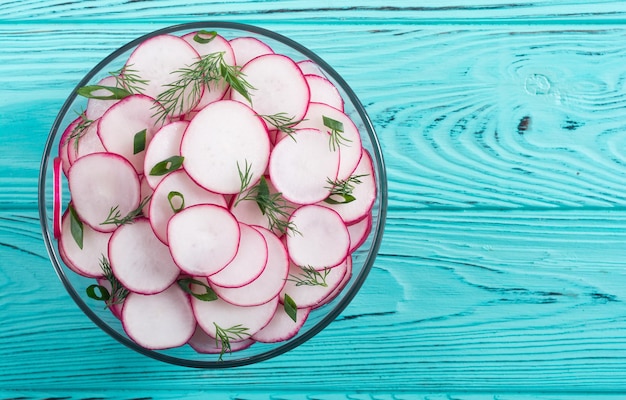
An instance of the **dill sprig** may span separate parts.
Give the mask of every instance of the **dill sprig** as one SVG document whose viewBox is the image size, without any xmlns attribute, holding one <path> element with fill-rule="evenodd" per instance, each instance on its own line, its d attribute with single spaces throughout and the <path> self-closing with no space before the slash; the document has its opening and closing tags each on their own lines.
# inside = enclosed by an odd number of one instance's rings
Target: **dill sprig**
<svg viewBox="0 0 626 400">
<path fill-rule="evenodd" d="M 133 222 L 136 218 L 142 215 L 142 210 L 150 200 L 151 196 L 149 195 L 142 200 L 137 208 L 129 212 L 126 216 L 122 216 L 118 205 L 110 208 L 109 214 L 104 222 L 100 223 L 100 225 L 114 224 L 118 226 Z"/>
<path fill-rule="evenodd" d="M 195 105 L 200 100 L 204 88 L 210 88 L 209 83 L 213 82 L 227 84 L 242 95 L 250 102 L 252 101 L 248 91 L 254 88 L 244 79 L 239 66 L 232 66 L 227 64 L 224 59 L 224 52 L 216 52 L 205 55 L 189 66 L 173 71 L 179 77 L 174 81 L 166 85 L 167 89 L 157 96 L 156 112 L 157 122 L 164 121 L 170 116 L 183 114 L 191 105 Z"/>
<path fill-rule="evenodd" d="M 138 73 L 138 71 L 131 68 L 130 69 L 131 65 L 125 65 L 117 71 L 110 71 L 109 74 L 115 78 L 116 82 L 116 86 L 120 88 L 126 89 L 129 93 L 134 94 L 142 93 L 145 88 L 148 84 L 150 80 L 141 79 Z"/>
<path fill-rule="evenodd" d="M 342 180 L 333 180 L 329 178 L 326 180 L 329 186 L 325 187 L 330 190 L 330 194 L 324 201 L 330 204 L 343 204 L 352 202 L 357 199 L 352 195 L 356 185 L 362 183 L 361 178 L 368 175 L 366 173 L 361 175 L 354 175 Z M 342 200 L 335 200 L 336 195 L 342 198 Z"/>
<path fill-rule="evenodd" d="M 129 294 L 129 290 L 125 288 L 115 276 L 112 271 L 111 267 L 107 258 L 103 254 L 100 262 L 101 270 L 102 268 L 104 278 L 108 281 L 111 287 L 110 292 L 105 286 L 94 284 L 89 286 L 86 290 L 88 296 L 93 299 L 100 300 L 105 302 L 105 308 L 107 308 L 117 304 L 121 304 Z M 96 288 L 99 292 L 99 295 L 96 291 Z"/>
<path fill-rule="evenodd" d="M 285 279 L 288 281 L 294 282 L 296 286 L 320 286 L 327 287 L 328 285 L 326 281 L 326 278 L 330 272 L 330 268 L 327 267 L 326 266 L 322 272 L 319 271 L 310 266 L 302 266 L 299 268 L 303 271 L 299 275 L 289 274 L 289 278 Z"/>
<path fill-rule="evenodd" d="M 221 327 L 214 322 L 214 325 L 216 329 L 216 346 L 220 348 L 220 352 L 219 356 L 218 361 L 222 361 L 223 357 L 226 352 L 231 353 L 231 346 L 230 341 L 237 339 L 245 339 L 244 335 L 249 337 L 250 336 L 248 332 L 249 329 L 239 324 L 233 326 L 225 329 Z"/>
<path fill-rule="evenodd" d="M 338 121 L 326 116 L 323 116 L 323 125 L 330 129 L 329 134 L 330 132 L 329 146 L 332 151 L 336 151 L 341 145 L 347 146 L 351 140 L 343 136 L 344 130 L 344 126 L 342 122 Z"/>
<path fill-rule="evenodd" d="M 236 207 L 241 201 L 252 200 L 256 202 L 263 215 L 267 217 L 269 230 L 276 230 L 282 234 L 295 233 L 299 233 L 294 223 L 289 221 L 290 211 L 295 208 L 289 205 L 280 192 L 271 193 L 266 179 L 262 176 L 258 184 L 249 188 L 252 179 L 251 168 L 246 159 L 243 172 L 238 162 L 237 164 L 238 172 L 240 179 L 240 190 L 232 207 Z"/>
<path fill-rule="evenodd" d="M 290 117 L 286 112 L 281 112 L 276 114 L 270 115 L 258 115 L 261 117 L 267 122 L 275 128 L 280 131 L 288 135 L 295 140 L 293 135 L 296 131 L 295 126 L 304 121 L 304 119 L 298 120 L 297 121 L 294 117 Z"/>
<path fill-rule="evenodd" d="M 94 120 L 89 119 L 86 114 L 84 110 L 78 114 L 79 122 L 75 125 L 70 133 L 67 138 L 67 142 L 73 141 L 73 144 L 75 152 L 78 152 L 80 139 L 85 135 L 87 130 L 94 122 Z"/>
</svg>

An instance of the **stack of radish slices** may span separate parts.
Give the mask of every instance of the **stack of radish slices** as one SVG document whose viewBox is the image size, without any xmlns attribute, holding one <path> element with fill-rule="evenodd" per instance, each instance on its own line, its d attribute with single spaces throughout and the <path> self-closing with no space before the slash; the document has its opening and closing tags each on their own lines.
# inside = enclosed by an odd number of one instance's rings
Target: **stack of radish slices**
<svg viewBox="0 0 626 400">
<path fill-rule="evenodd" d="M 95 84 L 80 88 L 78 94 L 88 99 L 86 109 L 63 132 L 54 166 L 54 225 L 60 255 L 67 266 L 78 274 L 95 279 L 86 292 L 91 299 L 102 302 L 121 322 L 126 333 L 135 343 L 150 350 L 190 345 L 195 351 L 220 355 L 247 348 L 256 342 L 280 342 L 295 337 L 312 310 L 329 302 L 347 285 L 352 273 L 352 255 L 370 233 L 376 190 L 375 174 L 370 155 L 362 146 L 359 130 L 347 114 L 339 91 L 310 60 L 295 60 L 275 52 L 266 44 L 250 36 L 227 40 L 216 32 L 199 31 L 180 36 L 162 34 L 142 42 L 132 53 L 122 68 Z M 71 198 L 64 210 L 60 193 L 65 175 Z"/>
</svg>

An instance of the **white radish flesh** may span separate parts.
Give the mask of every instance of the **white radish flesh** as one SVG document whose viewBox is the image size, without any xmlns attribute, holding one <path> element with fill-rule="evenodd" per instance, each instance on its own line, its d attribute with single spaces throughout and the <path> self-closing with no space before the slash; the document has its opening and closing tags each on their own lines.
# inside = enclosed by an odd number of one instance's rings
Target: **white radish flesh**
<svg viewBox="0 0 626 400">
<path fill-rule="evenodd" d="M 264 236 L 257 230 L 243 223 L 239 223 L 240 231 L 240 241 L 237 253 L 235 257 L 225 268 L 209 277 L 210 282 L 225 287 L 240 287 L 249 283 L 258 277 L 262 272 L 266 266 L 268 249 Z"/>
<path fill-rule="evenodd" d="M 170 255 L 169 248 L 160 241 L 154 234 L 147 218 L 136 218 L 133 223 L 122 225 L 114 232 L 109 241 L 108 252 L 111 269 L 123 286 L 134 292 L 145 294 L 154 294 L 162 291 L 169 287 L 179 275 L 180 271 Z"/>
<path fill-rule="evenodd" d="M 341 281 L 333 291 L 327 296 L 323 299 L 315 306 L 312 308 L 318 308 L 329 303 L 336 298 L 339 293 L 346 287 L 352 276 L 353 264 L 353 260 L 350 254 L 346 259 L 346 271 Z"/>
<path fill-rule="evenodd" d="M 102 116 L 106 110 L 119 101 L 116 99 L 108 100 L 89 98 L 88 100 L 87 107 L 85 110 L 86 118 L 90 120 L 96 120 Z M 107 76 L 99 81 L 97 85 L 108 87 L 118 87 L 118 77 L 112 76 Z M 106 89 L 99 89 L 89 93 L 94 96 L 106 96 L 110 95 L 110 91 Z"/>
<path fill-rule="evenodd" d="M 319 205 L 335 210 L 342 218 L 346 224 L 352 224 L 364 218 L 370 213 L 376 197 L 376 185 L 372 159 L 368 152 L 364 150 L 363 155 L 357 167 L 353 172 L 353 176 L 359 176 L 358 180 L 362 183 L 355 184 L 352 193 L 356 200 L 347 203 L 331 204 L 323 202 Z"/>
<path fill-rule="evenodd" d="M 217 337 L 217 329 L 216 325 L 223 329 L 227 329 L 239 325 L 246 328 L 245 334 L 240 337 L 235 337 L 230 340 L 234 342 L 241 340 L 245 340 L 265 326 L 271 319 L 278 305 L 278 297 L 260 305 L 252 306 L 237 306 L 220 299 L 209 301 L 204 301 L 192 296 L 191 301 L 195 317 L 199 326 L 211 337 Z"/>
<path fill-rule="evenodd" d="M 121 100 L 106 111 L 99 120 L 98 127 L 98 135 L 107 151 L 121 155 L 129 160 L 139 174 L 143 173 L 144 167 L 145 150 L 135 151 L 135 135 L 144 135 L 145 147 L 149 144 L 155 132 L 160 129 L 161 123 L 157 121 L 159 117 L 155 116 L 154 99 L 144 95 L 131 95 Z"/>
<path fill-rule="evenodd" d="M 365 218 L 358 221 L 347 226 L 350 237 L 350 253 L 351 253 L 363 244 L 371 230 L 372 226 L 372 217 L 371 213 L 368 213 Z"/>
<path fill-rule="evenodd" d="M 158 96 L 167 90 L 171 84 L 181 79 L 181 69 L 188 68 L 200 59 L 196 50 L 183 39 L 173 35 L 157 35 L 143 42 L 133 51 L 126 64 L 127 70 L 131 71 L 142 79 L 148 81 L 146 85 L 141 85 L 141 93 L 158 100 Z M 178 106 L 174 107 L 170 116 L 176 116 L 185 114 L 194 108 L 202 93 L 194 98 L 192 94 L 192 85 L 188 85 L 180 98 L 189 99 L 193 97 L 194 101 L 184 101 Z"/>
<path fill-rule="evenodd" d="M 306 112 L 310 97 L 309 88 L 301 71 L 293 60 L 285 56 L 276 54 L 270 54 L 257 57 L 245 64 L 241 70 L 249 84 L 256 89 L 249 92 L 252 99 L 252 107 L 259 115 L 273 115 L 282 113 L 295 120 L 301 120 Z M 247 103 L 247 99 L 240 93 L 232 90 L 231 99 Z"/>
<path fill-rule="evenodd" d="M 149 216 L 151 225 L 156 235 L 163 243 L 168 244 L 167 229 L 168 223 L 170 219 L 175 213 L 175 209 L 182 207 L 188 207 L 199 204 L 214 204 L 219 206 L 226 207 L 226 201 L 223 195 L 211 192 L 201 187 L 189 177 L 187 173 L 182 169 L 170 173 L 161 181 L 154 191 L 150 201 Z"/>
<path fill-rule="evenodd" d="M 239 245 L 240 235 L 239 225 L 237 221 L 228 210 L 221 206 L 201 204 L 189 207 L 184 209 L 173 216 L 168 223 L 167 235 L 171 253 L 176 264 L 185 272 L 191 275 L 206 276 L 213 274 L 224 268 L 235 257 Z"/>
<path fill-rule="evenodd" d="M 176 283 L 158 294 L 150 295 L 131 293 L 125 299 L 121 318 L 124 330 L 131 339 L 141 346 L 148 349 L 166 349 L 181 346 L 188 342 L 195 330 L 196 324 L 190 301 L 187 295 Z"/>
<path fill-rule="evenodd" d="M 82 119 L 81 117 L 78 117 L 70 123 L 65 129 L 60 138 L 58 149 L 58 155 L 61 160 L 63 173 L 67 176 L 71 163 L 69 159 L 69 154 L 68 150 L 69 142 L 73 140 L 71 138 L 76 127 L 80 123 Z"/>
<path fill-rule="evenodd" d="M 320 68 L 316 63 L 311 60 L 306 60 L 298 61 L 297 64 L 298 66 L 305 75 L 316 75 L 321 77 L 325 77 L 324 74 Z"/>
<path fill-rule="evenodd" d="M 331 106 L 339 110 L 343 111 L 344 107 L 344 102 L 337 88 L 326 78 L 317 75 L 307 74 L 305 77 L 310 89 L 310 101 L 312 102 L 323 103 Z"/>
<path fill-rule="evenodd" d="M 272 181 L 276 188 L 287 200 L 300 204 L 310 204 L 318 202 L 328 197 L 330 193 L 328 180 L 335 180 L 339 165 L 339 153 L 329 148 L 330 134 L 314 129 L 302 129 L 295 132 L 293 138 L 285 138 L 276 144 L 270 158 L 269 170 Z"/>
<path fill-rule="evenodd" d="M 88 127 L 77 136 L 73 138 L 69 141 L 67 149 L 68 153 L 68 159 L 71 165 L 79 158 L 85 155 L 98 152 L 104 152 L 106 151 L 100 138 L 97 133 L 98 127 L 97 120 L 90 123 Z"/>
<path fill-rule="evenodd" d="M 236 101 L 224 100 L 209 104 L 193 118 L 183 136 L 180 153 L 184 158 L 183 166 L 194 181 L 208 190 L 226 194 L 232 194 L 240 192 L 241 182 L 240 173 L 244 173 L 248 165 L 252 184 L 256 183 L 265 171 L 268 164 L 270 149 L 270 141 L 264 124 L 254 111 L 245 105 Z"/>
<path fill-rule="evenodd" d="M 353 121 L 343 112 L 326 104 L 312 102 L 309 106 L 307 113 L 303 121 L 296 126 L 296 128 L 309 128 L 318 129 L 325 132 L 332 132 L 324 123 L 324 117 L 330 118 L 343 124 L 343 131 L 339 134 L 343 137 L 335 146 L 336 150 L 340 153 L 340 163 L 337 178 L 342 180 L 348 178 L 353 172 L 360 160 L 362 155 L 362 143 L 359 132 Z"/>
<path fill-rule="evenodd" d="M 263 328 L 252 336 L 253 340 L 264 343 L 274 343 L 290 339 L 296 335 L 306 321 L 312 308 L 298 308 L 296 312 L 296 321 L 293 321 L 280 304 L 269 323 Z"/>
<path fill-rule="evenodd" d="M 317 270 L 338 265 L 347 257 L 350 244 L 350 239 L 346 225 L 337 213 L 327 208 L 316 205 L 307 205 L 299 208 L 291 215 L 290 222 L 297 227 L 299 234 L 289 235 L 286 238 L 287 247 L 291 260 L 298 265 L 312 267 Z"/>
<path fill-rule="evenodd" d="M 150 187 L 154 189 L 166 175 L 153 175 L 149 173 L 157 164 L 174 156 L 179 156 L 182 137 L 188 125 L 188 121 L 175 121 L 163 126 L 156 132 L 147 146 L 145 151 L 144 168 L 146 180 Z"/>
<path fill-rule="evenodd" d="M 253 37 L 239 37 L 230 40 L 230 45 L 234 52 L 236 61 L 236 65 L 241 66 L 245 65 L 249 61 L 262 55 L 274 54 L 274 52 L 269 45 Z"/>
<path fill-rule="evenodd" d="M 268 248 L 268 257 L 265 269 L 257 278 L 248 284 L 237 288 L 225 288 L 214 284 L 212 287 L 219 297 L 232 304 L 243 306 L 253 306 L 266 303 L 277 297 L 284 285 L 288 275 L 288 270 L 289 264 L 287 252 L 281 240 L 269 230 L 259 227 L 255 227 L 265 238 Z"/>
<path fill-rule="evenodd" d="M 59 238 L 59 248 L 62 249 L 63 259 L 68 267 L 80 275 L 88 277 L 100 277 L 104 274 L 100 262 L 101 258 L 108 255 L 108 243 L 112 233 L 98 232 L 91 228 L 87 225 L 83 223 L 82 236 L 82 249 L 78 244 L 74 238 L 71 231 L 71 215 L 69 210 L 63 214 L 61 235 Z"/>
<path fill-rule="evenodd" d="M 94 153 L 78 159 L 69 170 L 68 183 L 74 207 L 81 220 L 97 230 L 106 232 L 110 232 L 116 229 L 116 224 L 102 224 L 110 215 L 112 209 L 116 208 L 122 217 L 127 215 L 138 207 L 140 203 L 140 182 L 135 170 L 131 164 L 124 158 L 118 155 L 110 153 Z"/>
</svg>

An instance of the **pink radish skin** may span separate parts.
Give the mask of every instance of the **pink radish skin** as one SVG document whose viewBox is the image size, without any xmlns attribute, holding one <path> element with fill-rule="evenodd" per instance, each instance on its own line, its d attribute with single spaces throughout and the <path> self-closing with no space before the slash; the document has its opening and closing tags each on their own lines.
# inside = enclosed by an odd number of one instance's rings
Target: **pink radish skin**
<svg viewBox="0 0 626 400">
<path fill-rule="evenodd" d="M 370 212 L 366 217 L 354 223 L 347 226 L 350 237 L 351 244 L 349 252 L 351 253 L 363 244 L 371 230 L 372 226 L 372 216 Z"/>
<path fill-rule="evenodd" d="M 272 115 L 280 113 L 284 113 L 295 120 L 299 120 L 303 118 L 307 110 L 310 97 L 309 88 L 301 71 L 293 60 L 283 55 L 271 54 L 257 57 L 245 64 L 241 70 L 247 80 L 255 90 L 250 91 L 254 111 L 260 115 Z M 248 103 L 247 99 L 236 91 L 231 91 L 231 98 L 244 103 Z"/>
<path fill-rule="evenodd" d="M 336 211 L 347 224 L 351 224 L 356 223 L 370 214 L 376 197 L 376 184 L 372 161 L 371 157 L 368 152 L 364 150 L 362 159 L 353 173 L 354 176 L 363 175 L 359 179 L 362 183 L 356 184 L 352 194 L 357 200 L 343 204 L 329 204 L 325 202 L 319 203 L 322 206 Z"/>
<path fill-rule="evenodd" d="M 241 338 L 232 338 L 231 341 L 236 342 L 241 340 L 245 340 L 265 326 L 271 319 L 278 305 L 278 296 L 265 303 L 254 306 L 237 306 L 220 299 L 212 301 L 205 301 L 192 297 L 191 300 L 195 317 L 199 326 L 211 337 L 216 337 L 216 324 L 224 330 L 236 325 L 240 325 L 247 328 L 246 334 Z"/>
<path fill-rule="evenodd" d="M 169 249 L 154 234 L 147 218 L 137 218 L 130 224 L 121 225 L 110 238 L 108 248 L 109 260 L 112 271 L 125 288 L 137 293 L 148 294 L 156 294 L 166 289 L 176 280 L 180 271 L 170 255 Z"/>
<path fill-rule="evenodd" d="M 175 121 L 161 127 L 155 134 L 145 150 L 144 167 L 146 180 L 150 187 L 154 189 L 158 184 L 167 175 L 151 175 L 150 172 L 155 165 L 173 156 L 179 156 L 182 137 L 188 125 L 188 121 Z"/>
<path fill-rule="evenodd" d="M 235 305 L 244 306 L 254 306 L 266 303 L 277 297 L 284 285 L 288 275 L 289 262 L 287 252 L 283 244 L 279 238 L 270 231 L 261 227 L 254 227 L 264 236 L 268 247 L 268 257 L 266 266 L 261 275 L 247 285 L 235 288 L 226 288 L 215 285 L 211 285 L 218 296 L 224 300 Z"/>
<path fill-rule="evenodd" d="M 181 37 L 194 48 L 198 54 L 202 57 L 212 53 L 221 53 L 225 64 L 230 65 L 235 65 L 235 55 L 228 41 L 218 34 L 209 43 L 200 43 L 194 40 L 197 32 L 192 32 Z M 222 99 L 230 87 L 224 82 L 220 81 L 218 82 L 211 82 L 209 86 L 205 86 L 204 90 L 199 102 L 194 108 L 196 111 L 215 101 Z"/>
<path fill-rule="evenodd" d="M 339 165 L 339 153 L 329 148 L 330 134 L 314 129 L 300 129 L 293 134 L 293 139 L 285 138 L 276 144 L 270 158 L 269 170 L 272 181 L 278 191 L 282 193 L 284 198 L 298 204 L 312 204 L 323 200 L 329 196 L 330 192 L 328 179 L 335 180 Z"/>
<path fill-rule="evenodd" d="M 225 268 L 209 277 L 210 282 L 224 287 L 240 287 L 249 283 L 255 279 L 262 273 L 266 266 L 268 249 L 264 236 L 257 230 L 243 223 L 239 223 L 240 231 L 240 241 L 237 253 L 235 257 Z"/>
<path fill-rule="evenodd" d="M 152 295 L 145 295 L 131 292 L 125 299 L 121 317 L 123 327 L 128 336 L 142 347 L 149 349 L 167 349 L 181 346 L 188 342 L 195 330 L 196 324 L 189 298 L 177 284 L 174 284 L 162 292 Z"/>
<path fill-rule="evenodd" d="M 275 314 L 266 326 L 252 336 L 252 339 L 264 343 L 273 343 L 288 340 L 295 336 L 307 320 L 311 310 L 310 308 L 298 308 L 296 314 L 296 321 L 294 322 L 288 315 L 281 304 L 276 310 Z"/>
<path fill-rule="evenodd" d="M 108 109 L 120 100 L 106 100 L 90 98 L 88 100 L 87 107 L 85 111 L 87 119 L 95 121 L 101 117 L 107 109 Z M 117 80 L 115 76 L 107 76 L 99 81 L 96 85 L 111 87 L 117 87 Z M 97 96 L 107 96 L 111 94 L 107 89 L 101 89 L 92 92 L 91 94 Z"/>
<path fill-rule="evenodd" d="M 236 65 L 241 66 L 245 65 L 249 61 L 260 56 L 274 53 L 270 46 L 255 38 L 251 37 L 239 37 L 230 40 L 230 45 L 234 52 L 236 61 Z"/>
<path fill-rule="evenodd" d="M 67 176 L 71 163 L 69 159 L 69 152 L 68 150 L 69 142 L 72 141 L 70 138 L 72 136 L 73 132 L 77 125 L 81 122 L 82 118 L 78 117 L 69 124 L 62 134 L 60 138 L 59 146 L 58 150 L 59 156 L 62 162 L 62 169 L 65 175 Z"/>
<path fill-rule="evenodd" d="M 208 191 L 195 183 L 187 174 L 184 170 L 178 170 L 168 174 L 159 184 L 153 192 L 150 202 L 150 207 L 148 213 L 151 225 L 156 235 L 164 244 L 168 244 L 167 230 L 167 226 L 170 219 L 175 213 L 168 199 L 169 192 L 177 192 L 183 195 L 184 199 L 184 206 L 188 207 L 199 204 L 214 204 L 225 208 L 227 204 L 223 195 Z M 171 201 L 181 201 L 177 197 Z"/>
<path fill-rule="evenodd" d="M 66 211 L 63 216 L 62 221 L 62 230 L 59 239 L 59 249 L 62 249 L 63 259 L 68 267 L 80 275 L 87 277 L 101 277 L 103 273 L 100 262 L 103 256 L 108 257 L 108 243 L 112 234 L 95 231 L 87 225 L 83 223 L 83 245 L 82 250 L 78 245 L 71 234 L 70 212 Z"/>
<path fill-rule="evenodd" d="M 221 342 L 210 336 L 198 325 L 193 335 L 187 343 L 197 352 L 203 354 L 220 354 L 222 350 L 221 347 Z M 248 337 L 247 339 L 236 341 L 229 341 L 230 347 L 230 352 L 234 352 L 243 350 L 248 348 L 256 342 Z"/>
<path fill-rule="evenodd" d="M 346 179 L 351 175 L 361 159 L 362 153 L 362 143 L 358 129 L 352 121 L 346 114 L 339 110 L 326 104 L 312 102 L 309 106 L 307 113 L 303 121 L 296 126 L 296 128 L 309 128 L 318 129 L 325 132 L 330 132 L 330 129 L 324 125 L 323 117 L 331 118 L 342 123 L 344 132 L 341 134 L 346 140 L 337 147 L 340 154 L 340 164 L 336 179 Z"/>
<path fill-rule="evenodd" d="M 167 234 L 170 250 L 174 260 L 181 270 L 191 275 L 200 276 L 208 276 L 218 272 L 231 262 L 237 253 L 240 237 L 240 231 L 238 222 L 226 208 L 215 205 L 202 204 L 192 206 L 184 209 L 173 216 L 168 223 Z"/>
<path fill-rule="evenodd" d="M 290 221 L 297 227 L 299 234 L 290 235 L 286 237 L 287 248 L 291 259 L 296 265 L 309 266 L 319 270 L 329 267 L 338 265 L 347 257 L 350 244 L 350 239 L 346 225 L 337 213 L 327 208 L 316 205 L 306 205 L 293 212 Z"/>
<path fill-rule="evenodd" d="M 129 160 L 139 174 L 143 174 L 145 150 L 134 154 L 134 139 L 136 134 L 146 129 L 145 142 L 147 148 L 156 131 L 160 130 L 161 122 L 157 123 L 157 116 L 155 116 L 154 99 L 144 95 L 131 95 L 121 100 L 106 111 L 99 120 L 98 127 L 98 135 L 107 151 L 118 154 Z"/>
<path fill-rule="evenodd" d="M 104 232 L 111 232 L 117 228 L 114 224 L 102 224 L 108 217 L 112 208 L 116 206 L 121 216 L 125 216 L 139 206 L 140 200 L 140 186 L 139 179 L 133 167 L 124 157 L 111 153 L 94 153 L 80 158 L 73 164 L 69 171 L 68 183 L 74 207 L 81 220 L 96 230 Z"/>
<path fill-rule="evenodd" d="M 182 38 L 172 35 L 158 35 L 143 42 L 133 51 L 126 64 L 127 68 L 135 74 L 148 81 L 146 85 L 142 86 L 142 93 L 155 99 L 168 89 L 168 85 L 173 83 L 181 78 L 180 70 L 189 67 L 200 59 L 199 54 L 193 47 Z M 183 115 L 196 107 L 197 102 L 184 102 L 181 108 L 176 107 L 170 115 L 172 117 Z M 182 96 L 186 99 L 193 98 L 191 95 L 192 85 L 189 85 Z"/>
<path fill-rule="evenodd" d="M 343 111 L 344 107 L 344 101 L 336 87 L 326 78 L 317 75 L 307 74 L 305 77 L 310 89 L 310 102 L 324 103 L 337 109 Z"/>
<path fill-rule="evenodd" d="M 293 280 L 303 277 L 304 272 L 301 267 L 291 263 L 289 271 L 289 277 L 281 293 L 280 298 L 282 302 L 286 293 L 294 300 L 298 308 L 304 308 L 313 307 L 320 303 L 325 298 L 340 284 L 347 270 L 346 260 L 345 260 L 337 266 L 319 272 L 324 279 L 326 286 L 318 285 L 299 285 Z"/>
<path fill-rule="evenodd" d="M 61 182 L 62 174 L 62 161 L 60 157 L 55 157 L 53 161 L 53 234 L 54 238 L 59 239 L 61 235 L 62 205 L 62 186 Z"/>
<path fill-rule="evenodd" d="M 214 192 L 226 194 L 233 194 L 240 192 L 241 180 L 239 173 L 245 171 L 246 164 L 250 167 L 251 185 L 255 184 L 265 171 L 268 164 L 270 149 L 270 141 L 264 124 L 254 111 L 244 104 L 230 100 L 223 100 L 210 104 L 200 111 L 192 120 L 183 136 L 180 153 L 184 158 L 183 166 L 193 180 L 206 189 Z"/>
</svg>

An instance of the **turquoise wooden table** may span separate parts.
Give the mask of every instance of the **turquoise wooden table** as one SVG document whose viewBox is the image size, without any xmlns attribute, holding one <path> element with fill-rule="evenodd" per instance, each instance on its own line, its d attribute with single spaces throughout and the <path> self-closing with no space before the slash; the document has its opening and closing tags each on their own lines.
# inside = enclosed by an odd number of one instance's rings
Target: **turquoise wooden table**
<svg viewBox="0 0 626 400">
<path fill-rule="evenodd" d="M 583 2 L 572 0 L 499 2 L 486 0 L 362 1 L 247 0 L 199 2 L 106 0 L 80 1 L 40 0 L 5 0 L 0 3 L 0 289 L 0 398 L 154 399 L 413 399 L 622 398 L 626 393 L 626 3 L 615 0 Z M 342 74 L 363 102 L 381 139 L 389 180 L 388 220 L 380 253 L 366 283 L 350 305 L 326 330 L 295 350 L 259 364 L 227 370 L 199 370 L 164 364 L 131 351 L 95 327 L 67 295 L 48 260 L 40 231 L 37 207 L 37 176 L 44 143 L 57 112 L 80 78 L 108 53 L 138 36 L 169 25 L 200 20 L 239 21 L 274 30 L 309 47 Z"/>
</svg>

